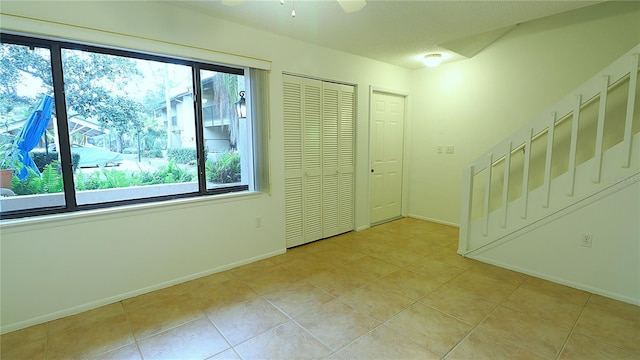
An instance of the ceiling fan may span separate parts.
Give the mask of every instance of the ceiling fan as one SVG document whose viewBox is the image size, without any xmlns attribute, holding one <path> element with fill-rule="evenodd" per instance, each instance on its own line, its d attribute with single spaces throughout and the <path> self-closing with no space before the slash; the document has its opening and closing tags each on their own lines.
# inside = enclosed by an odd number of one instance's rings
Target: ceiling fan
<svg viewBox="0 0 640 360">
<path fill-rule="evenodd" d="M 351 13 L 356 12 L 362 9 L 366 4 L 366 0 L 335 0 L 342 8 L 346 13 Z M 246 0 L 221 0 L 222 4 L 229 6 L 236 6 L 242 4 Z M 284 0 L 280 0 L 280 4 L 284 4 Z"/>
</svg>

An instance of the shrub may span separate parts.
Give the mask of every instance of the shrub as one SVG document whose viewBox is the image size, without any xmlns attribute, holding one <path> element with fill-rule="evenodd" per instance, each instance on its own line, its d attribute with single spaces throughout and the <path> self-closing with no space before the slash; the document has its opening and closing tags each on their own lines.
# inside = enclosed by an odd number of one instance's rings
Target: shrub
<svg viewBox="0 0 640 360">
<path fill-rule="evenodd" d="M 143 151 L 143 156 L 149 158 L 162 158 L 163 156 L 162 150 L 158 149 L 149 149 L 151 150 L 147 150 Z"/>
<path fill-rule="evenodd" d="M 195 148 L 168 148 L 167 154 L 168 160 L 172 160 L 180 164 L 187 164 L 193 161 L 194 163 L 197 159 L 197 154 Z"/>
<path fill-rule="evenodd" d="M 186 182 L 194 181 L 194 175 L 176 165 L 175 161 L 171 161 L 166 165 L 161 167 L 154 171 L 142 171 L 136 174 L 133 182 L 137 185 L 145 185 L 164 184 Z"/>
<path fill-rule="evenodd" d="M 138 149 L 135 147 L 126 147 L 128 148 L 124 148 L 122 152 L 124 154 L 136 154 L 138 153 Z"/>
<path fill-rule="evenodd" d="M 28 170 L 28 174 L 27 178 L 23 180 L 19 180 L 17 176 L 14 176 L 12 182 L 12 191 L 17 195 L 27 195 L 63 192 L 63 185 L 62 176 L 59 172 L 59 163 L 55 161 L 45 165 L 40 176 L 38 176 L 30 167 Z"/>
<path fill-rule="evenodd" d="M 33 160 L 40 172 L 43 172 L 47 164 L 52 164 L 53 162 L 57 162 L 58 158 L 58 153 L 54 151 L 49 151 L 48 153 L 44 152 L 31 152 L 30 154 Z M 78 166 L 80 159 L 80 155 L 72 153 L 72 157 L 73 171 L 75 172 Z"/>
<path fill-rule="evenodd" d="M 217 161 L 207 163 L 207 168 L 208 180 L 217 183 L 232 183 L 241 181 L 241 167 L 240 156 L 237 151 L 231 151 L 221 155 Z"/>
<path fill-rule="evenodd" d="M 139 172 L 105 168 L 86 174 L 79 173 L 74 179 L 77 191 L 107 189 L 160 184 L 168 184 L 195 181 L 195 174 L 177 165 L 175 161 L 170 161 L 167 165 L 161 166 L 156 170 Z M 12 183 L 12 191 L 18 195 L 27 195 L 63 192 L 62 176 L 59 170 L 60 166 L 58 161 L 45 165 L 40 177 L 30 168 L 28 178 L 21 181 L 17 176 L 13 176 Z"/>
</svg>

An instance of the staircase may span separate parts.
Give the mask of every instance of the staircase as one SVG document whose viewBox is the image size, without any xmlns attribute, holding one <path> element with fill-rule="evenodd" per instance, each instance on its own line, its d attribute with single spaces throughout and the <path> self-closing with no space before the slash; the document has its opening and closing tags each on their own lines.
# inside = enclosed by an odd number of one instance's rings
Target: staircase
<svg viewBox="0 0 640 360">
<path fill-rule="evenodd" d="M 458 254 L 474 257 L 534 229 L 640 181 L 640 91 L 638 87 L 639 44 L 581 86 L 559 101 L 537 118 L 470 163 L 464 170 L 459 245 Z"/>
</svg>

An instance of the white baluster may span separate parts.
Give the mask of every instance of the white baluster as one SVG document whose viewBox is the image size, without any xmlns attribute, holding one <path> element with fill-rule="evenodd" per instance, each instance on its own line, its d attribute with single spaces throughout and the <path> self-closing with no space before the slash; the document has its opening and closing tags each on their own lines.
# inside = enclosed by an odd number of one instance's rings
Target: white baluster
<svg viewBox="0 0 640 360">
<path fill-rule="evenodd" d="M 522 193 L 523 207 L 522 218 L 527 219 L 528 198 L 529 190 L 529 173 L 530 169 L 531 149 L 533 132 L 533 128 L 530 128 L 526 143 L 524 149 L 524 153 L 523 178 Z"/>
<path fill-rule="evenodd" d="M 569 196 L 573 196 L 574 192 L 575 184 L 576 158 L 577 144 L 578 130 L 580 114 L 581 103 L 582 95 L 577 95 L 575 101 L 573 113 L 570 146 L 569 161 L 568 168 L 569 184 L 569 188 L 567 194 Z"/>
<path fill-rule="evenodd" d="M 471 213 L 473 197 L 473 188 L 474 166 L 472 165 L 464 169 L 463 174 L 462 204 L 461 209 L 461 220 L 459 240 L 459 251 L 464 252 L 468 251 L 469 245 L 470 230 L 469 228 L 471 220 Z"/>
<path fill-rule="evenodd" d="M 506 228 L 507 223 L 508 209 L 508 198 L 509 184 L 510 168 L 512 147 L 512 143 L 510 140 L 507 145 L 504 163 L 504 176 L 503 183 L 502 206 L 504 213 L 502 221 L 502 227 Z"/>
<path fill-rule="evenodd" d="M 553 145 L 557 113 L 553 112 L 551 115 L 547 136 L 547 144 L 545 165 L 544 182 L 544 197 L 542 206 L 545 208 L 549 206 L 550 190 L 552 157 L 553 153 Z"/>
<path fill-rule="evenodd" d="M 626 168 L 630 166 L 632 132 L 633 112 L 634 114 L 635 96 L 638 73 L 639 54 L 634 54 L 632 57 L 632 63 L 629 80 L 629 85 L 626 116 L 624 138 L 623 142 L 625 151 L 622 166 Z"/>
<path fill-rule="evenodd" d="M 603 141 L 607 99 L 609 83 L 609 76 L 603 76 L 602 88 L 600 94 L 599 106 L 598 115 L 596 135 L 595 152 L 595 172 L 593 180 L 594 183 L 600 183 L 601 170 L 602 166 Z"/>
<path fill-rule="evenodd" d="M 489 153 L 487 159 L 488 163 L 486 169 L 487 173 L 486 176 L 486 182 L 484 204 L 484 218 L 483 235 L 486 236 L 488 235 L 489 211 L 489 207 L 491 188 L 491 182 L 493 165 L 492 161 L 493 157 L 493 153 Z"/>
</svg>

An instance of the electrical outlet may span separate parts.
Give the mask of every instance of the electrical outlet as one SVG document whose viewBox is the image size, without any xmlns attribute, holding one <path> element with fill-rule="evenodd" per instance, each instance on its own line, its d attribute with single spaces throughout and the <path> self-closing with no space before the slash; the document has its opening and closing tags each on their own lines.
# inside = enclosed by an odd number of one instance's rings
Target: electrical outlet
<svg viewBox="0 0 640 360">
<path fill-rule="evenodd" d="M 454 145 L 447 145 L 446 148 L 446 154 L 454 154 Z"/>
<path fill-rule="evenodd" d="M 582 246 L 591 248 L 592 247 L 593 235 L 591 234 L 583 234 L 581 239 L 581 243 L 580 245 Z"/>
<path fill-rule="evenodd" d="M 443 147 L 442 145 L 438 145 L 437 148 L 437 154 L 439 154 L 439 155 L 443 153 Z"/>
<path fill-rule="evenodd" d="M 262 226 L 262 217 L 257 217 L 256 220 L 256 228 L 261 228 Z"/>
</svg>

